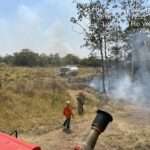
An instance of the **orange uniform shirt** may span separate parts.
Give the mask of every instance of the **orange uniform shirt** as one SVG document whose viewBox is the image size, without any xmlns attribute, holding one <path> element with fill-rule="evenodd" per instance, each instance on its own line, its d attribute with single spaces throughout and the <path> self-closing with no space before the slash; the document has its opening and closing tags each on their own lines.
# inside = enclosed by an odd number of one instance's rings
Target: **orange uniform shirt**
<svg viewBox="0 0 150 150">
<path fill-rule="evenodd" d="M 66 118 L 69 118 L 73 115 L 72 108 L 71 106 L 66 106 L 64 109 L 63 113 Z"/>
</svg>

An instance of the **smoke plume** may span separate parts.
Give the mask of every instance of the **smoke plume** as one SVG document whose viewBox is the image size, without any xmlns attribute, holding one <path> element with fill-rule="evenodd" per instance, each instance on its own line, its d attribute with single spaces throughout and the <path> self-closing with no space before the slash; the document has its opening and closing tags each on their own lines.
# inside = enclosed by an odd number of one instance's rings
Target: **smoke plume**
<svg viewBox="0 0 150 150">
<path fill-rule="evenodd" d="M 124 70 L 120 70 L 117 78 L 116 78 L 113 70 L 112 73 L 109 78 L 107 78 L 105 79 L 110 81 L 110 88 L 107 88 L 108 93 L 110 97 L 117 99 L 129 100 L 129 101 L 133 102 L 144 103 L 148 103 L 150 98 L 150 43 L 149 45 L 150 39 L 148 33 L 144 32 L 137 32 L 139 33 L 134 33 L 129 36 L 128 44 L 130 45 L 132 55 L 130 65 L 131 67 L 130 71 L 129 69 Z M 95 81 L 96 79 L 91 83 L 96 83 Z M 95 88 L 99 88 L 99 87 L 95 85 Z M 94 84 L 91 85 L 94 86 Z"/>
</svg>

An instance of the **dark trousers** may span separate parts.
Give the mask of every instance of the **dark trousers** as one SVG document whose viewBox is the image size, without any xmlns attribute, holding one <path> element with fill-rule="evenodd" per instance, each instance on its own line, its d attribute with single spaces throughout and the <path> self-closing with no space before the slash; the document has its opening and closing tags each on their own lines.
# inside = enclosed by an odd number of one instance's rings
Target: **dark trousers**
<svg viewBox="0 0 150 150">
<path fill-rule="evenodd" d="M 84 113 L 83 104 L 78 103 L 78 114 L 81 115 Z"/>
<path fill-rule="evenodd" d="M 65 120 L 63 125 L 66 129 L 70 129 L 70 124 L 71 118 L 66 118 L 66 120 Z"/>
</svg>

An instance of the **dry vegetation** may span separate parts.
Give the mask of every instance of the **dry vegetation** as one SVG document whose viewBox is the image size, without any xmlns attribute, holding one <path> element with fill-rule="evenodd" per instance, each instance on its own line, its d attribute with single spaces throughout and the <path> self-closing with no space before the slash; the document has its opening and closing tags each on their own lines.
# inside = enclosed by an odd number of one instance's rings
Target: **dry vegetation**
<svg viewBox="0 0 150 150">
<path fill-rule="evenodd" d="M 60 122 L 62 121 L 62 112 L 64 104 L 66 100 L 72 100 L 71 94 L 67 91 L 71 86 L 68 85 L 65 78 L 60 78 L 57 74 L 57 68 L 53 67 L 45 68 L 34 68 L 12 67 L 8 66 L 2 63 L 0 66 L 0 109 L 0 130 L 9 132 L 15 129 L 19 130 L 21 133 L 26 131 L 30 132 L 35 131 L 39 128 L 39 132 L 46 132 L 52 128 L 59 126 L 61 126 Z M 90 74 L 93 71 L 92 68 L 81 68 L 78 77 L 79 77 L 88 73 Z"/>
<path fill-rule="evenodd" d="M 61 117 L 62 113 L 61 111 L 65 100 L 71 99 L 66 90 L 67 86 L 65 82 L 61 78 L 55 77 L 55 68 L 22 68 L 16 67 L 0 66 L 0 79 L 1 83 L 0 94 L 0 130 L 9 131 L 16 129 L 20 131 L 29 131 L 40 126 L 47 126 L 50 128 L 52 123 L 54 125 L 60 119 L 56 119 Z"/>
<path fill-rule="evenodd" d="M 81 67 L 80 70 L 78 77 L 86 77 L 91 75 L 96 74 L 97 70 L 97 68 L 87 67 Z"/>
<path fill-rule="evenodd" d="M 96 146 L 94 150 L 149 150 L 150 148 L 150 113 L 149 109 L 144 109 L 141 107 L 130 104 L 123 102 L 112 102 L 110 101 L 105 105 L 102 106 L 100 103 L 100 108 L 109 112 L 113 115 L 114 120 L 113 121 L 108 127 L 106 131 L 100 136 Z M 72 132 L 71 134 L 67 134 L 63 133 L 61 128 L 59 128 L 41 135 L 27 135 L 29 134 L 22 135 L 22 137 L 32 143 L 35 143 L 42 146 L 42 150 L 70 150 L 78 143 L 85 139 L 90 129 L 91 122 L 95 116 L 95 106 L 92 106 L 92 109 L 86 109 L 86 113 L 83 117 L 75 116 L 75 117 L 72 121 Z M 87 96 L 91 96 L 95 99 L 97 97 L 93 97 L 93 95 L 86 93 Z M 74 91 L 73 94 L 75 94 Z"/>
<path fill-rule="evenodd" d="M 63 107 L 66 100 L 71 100 L 76 111 L 76 96 L 81 89 L 77 88 L 72 88 L 66 80 L 66 79 L 58 77 L 56 74 L 56 68 L 27 68 L 11 67 L 2 65 L 0 68 L 0 79 L 1 83 L 0 94 L 0 130 L 9 132 L 15 129 L 19 130 L 20 137 L 29 142 L 41 145 L 42 150 L 67 150 L 72 149 L 75 144 L 86 136 L 90 128 L 91 122 L 95 116 L 95 112 L 98 107 L 110 112 L 113 116 L 114 120 L 112 124 L 110 124 L 108 128 L 99 139 L 96 146 L 96 150 L 150 150 L 150 111 L 144 107 L 136 106 L 125 102 L 111 101 L 104 102 L 95 92 L 90 89 L 86 88 L 83 89 L 86 96 L 85 114 L 81 117 L 77 115 L 75 110 L 75 117 L 72 121 L 72 128 L 73 132 L 69 135 L 62 132 L 61 126 L 63 121 L 62 112 Z M 90 68 L 81 68 L 80 73 L 77 77 L 86 76 L 89 72 L 89 74 L 94 71 Z"/>
</svg>

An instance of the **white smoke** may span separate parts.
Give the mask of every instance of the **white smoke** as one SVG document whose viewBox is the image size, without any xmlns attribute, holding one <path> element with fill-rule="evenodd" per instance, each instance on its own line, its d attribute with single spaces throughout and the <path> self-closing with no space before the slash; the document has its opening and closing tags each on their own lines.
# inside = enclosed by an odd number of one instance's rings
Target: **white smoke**
<svg viewBox="0 0 150 150">
<path fill-rule="evenodd" d="M 111 90 L 110 95 L 114 97 L 115 98 L 120 99 L 129 100 L 133 102 L 144 103 L 149 101 L 150 97 L 150 44 L 149 46 L 150 39 L 147 33 L 145 32 L 138 32 L 140 33 L 135 33 L 130 36 L 129 39 L 129 43 L 131 47 L 132 51 L 132 69 L 130 75 L 125 71 L 124 75 L 116 80 L 115 81 L 113 90 Z"/>
<path fill-rule="evenodd" d="M 106 88 L 108 93 L 111 98 L 127 100 L 132 102 L 145 103 L 149 102 L 150 96 L 150 43 L 150 39 L 149 35 L 145 32 L 140 32 L 138 33 L 130 34 L 128 44 L 130 45 L 132 54 L 131 67 L 133 69 L 120 69 L 118 73 L 120 74 L 118 75 L 117 76 L 116 70 L 113 70 L 110 76 L 106 78 Z M 91 86 L 101 91 L 102 87 L 102 79 L 101 77 L 97 77 L 92 81 Z M 109 83 L 107 83 L 108 81 L 109 79 Z"/>
</svg>

